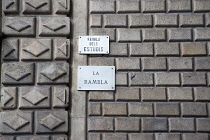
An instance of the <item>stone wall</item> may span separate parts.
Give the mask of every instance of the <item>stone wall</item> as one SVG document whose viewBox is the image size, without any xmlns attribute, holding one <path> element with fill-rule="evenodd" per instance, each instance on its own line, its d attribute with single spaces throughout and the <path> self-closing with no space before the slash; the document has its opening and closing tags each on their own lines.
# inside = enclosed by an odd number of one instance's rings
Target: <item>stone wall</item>
<svg viewBox="0 0 210 140">
<path fill-rule="evenodd" d="M 1 102 L 3 111 L 0 114 L 0 128 L 1 140 L 36 140 L 49 140 L 68 139 L 69 125 L 68 109 L 69 105 L 69 74 L 70 42 L 69 38 L 70 32 L 70 19 L 68 16 L 70 13 L 70 1 L 66 1 L 60 0 L 56 1 L 48 0 L 3 0 L 3 12 L 2 31 L 5 37 L 2 41 L 1 61 L 2 65 L 1 74 Z"/>
<path fill-rule="evenodd" d="M 115 92 L 89 92 L 88 97 L 88 130 L 89 140 L 182 140 L 209 140 L 208 132 L 210 132 L 210 120 L 209 116 L 210 104 L 210 93 L 209 82 L 210 76 L 209 72 L 210 68 L 210 59 L 209 55 L 210 25 L 210 0 L 204 0 L 130 0 L 90 0 L 89 31 L 89 35 L 109 35 L 111 39 L 110 48 L 111 53 L 109 55 L 97 56 L 88 56 L 88 65 L 101 65 L 116 66 L 116 82 L 117 88 Z"/>
<path fill-rule="evenodd" d="M 3 28 L 2 28 L 4 39 L 2 39 L 1 62 L 2 66 L 1 73 L 1 104 L 3 110 L 0 114 L 0 140 L 209 140 L 210 126 L 210 42 L 210 0 L 71 0 L 2 0 Z M 116 66 L 116 91 L 77 91 L 77 66 Z M 110 39 L 110 55 L 79 55 L 78 50 L 78 37 L 84 35 L 108 35 Z"/>
</svg>

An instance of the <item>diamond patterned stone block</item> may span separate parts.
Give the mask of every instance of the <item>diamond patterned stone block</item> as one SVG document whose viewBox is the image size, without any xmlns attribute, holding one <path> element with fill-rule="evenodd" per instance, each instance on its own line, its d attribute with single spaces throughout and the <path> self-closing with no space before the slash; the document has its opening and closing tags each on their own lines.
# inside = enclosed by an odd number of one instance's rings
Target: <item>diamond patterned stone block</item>
<svg viewBox="0 0 210 140">
<path fill-rule="evenodd" d="M 42 120 L 41 119 L 39 123 L 44 126 L 51 130 L 51 131 L 55 129 L 57 127 L 63 124 L 64 122 L 64 121 L 55 116 L 51 114 L 50 114 L 44 118 Z M 54 123 L 49 123 L 52 122 Z"/>
<path fill-rule="evenodd" d="M 69 62 L 67 62 L 70 57 L 70 40 L 66 38 L 70 33 L 70 18 L 66 16 L 70 14 L 70 0 L 2 0 L 2 23 L 2 34 L 6 39 L 2 39 L 1 58 L 2 64 L 1 79 L 2 87 L 0 91 L 0 140 L 68 140 L 68 112 L 64 110 L 69 104 L 69 87 L 66 85 L 69 84 Z"/>
<path fill-rule="evenodd" d="M 29 121 L 28 121 L 22 117 L 16 114 L 14 114 L 16 115 L 12 117 L 7 120 L 6 119 L 3 123 L 5 124 L 16 131 L 23 127 L 29 123 Z"/>
<path fill-rule="evenodd" d="M 36 118 L 37 122 L 36 127 L 36 133 L 66 133 L 68 130 L 68 115 L 66 111 L 62 110 L 63 111 L 56 111 L 36 112 Z"/>
<path fill-rule="evenodd" d="M 65 60 L 69 59 L 70 55 L 70 40 L 62 39 L 55 39 L 54 42 L 54 56 L 55 60 Z"/>
<path fill-rule="evenodd" d="M 0 133 L 5 134 L 6 134 L 23 133 L 28 134 L 32 133 L 32 112 L 13 111 L 9 112 L 1 112 L 0 115 Z"/>
<path fill-rule="evenodd" d="M 21 137 L 17 137 L 16 140 L 50 140 L 49 136 L 19 136 Z"/>
<path fill-rule="evenodd" d="M 67 136 L 65 135 L 61 136 L 52 136 L 52 140 L 68 140 Z"/>
<path fill-rule="evenodd" d="M 17 84 L 33 84 L 34 82 L 34 64 L 32 63 L 24 63 L 20 62 L 18 63 L 3 63 L 2 66 L 2 83 L 5 84 L 10 84 L 8 85 Z"/>
<path fill-rule="evenodd" d="M 56 14 L 68 14 L 70 10 L 70 1 L 68 0 L 55 0 L 56 4 L 56 9 L 57 7 Z"/>
<path fill-rule="evenodd" d="M 49 0 L 24 0 L 23 3 L 23 10 L 24 8 L 23 13 L 26 14 L 50 14 L 51 12 L 51 1 Z"/>
<path fill-rule="evenodd" d="M 2 87 L 1 92 L 1 103 L 0 101 L 2 108 L 3 109 L 12 109 L 16 108 L 17 104 L 17 88 L 15 87 Z"/>
<path fill-rule="evenodd" d="M 39 35 L 42 36 L 68 36 L 70 32 L 70 19 L 67 17 L 43 17 L 39 19 L 40 21 L 39 25 L 40 25 L 39 29 L 40 31 Z"/>
<path fill-rule="evenodd" d="M 38 76 L 37 74 L 38 80 L 38 84 L 64 84 L 69 82 L 69 64 L 65 62 L 49 62 L 45 63 L 38 63 Z"/>
<path fill-rule="evenodd" d="M 53 107 L 56 108 L 61 108 L 68 107 L 69 103 L 69 88 L 65 86 L 59 86 L 57 87 L 53 87 Z"/>
<path fill-rule="evenodd" d="M 51 46 L 52 44 L 50 39 L 23 39 L 22 38 L 21 43 L 22 60 L 51 60 L 52 52 L 52 48 Z"/>
<path fill-rule="evenodd" d="M 51 90 L 50 87 L 20 87 L 20 108 L 50 108 L 50 94 Z"/>
<path fill-rule="evenodd" d="M 2 9 L 3 7 L 3 12 L 6 14 L 17 14 L 19 9 L 18 8 L 19 0 L 2 0 L 3 4 Z"/>
<path fill-rule="evenodd" d="M 4 17 L 3 20 L 3 26 L 2 30 L 5 35 L 8 36 L 34 36 L 35 34 L 35 18 L 33 17 Z"/>
<path fill-rule="evenodd" d="M 19 58 L 18 52 L 19 50 L 18 43 L 18 39 L 4 39 L 2 42 L 2 59 L 6 61 L 7 60 L 18 60 Z"/>
</svg>

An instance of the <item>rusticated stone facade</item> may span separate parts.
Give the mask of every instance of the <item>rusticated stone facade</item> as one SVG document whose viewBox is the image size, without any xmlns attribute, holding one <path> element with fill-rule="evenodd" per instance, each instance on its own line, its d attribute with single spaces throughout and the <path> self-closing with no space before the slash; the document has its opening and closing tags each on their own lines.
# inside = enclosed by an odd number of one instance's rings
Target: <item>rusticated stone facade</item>
<svg viewBox="0 0 210 140">
<path fill-rule="evenodd" d="M 2 65 L 1 74 L 1 105 L 3 110 L 0 114 L 0 140 L 209 140 L 210 126 L 210 30 L 210 0 L 2 0 L 3 25 L 2 30 L 3 34 L 2 41 L 1 61 Z M 77 91 L 77 66 L 116 66 L 116 91 Z M 108 35 L 110 39 L 110 55 L 78 55 L 78 36 L 84 35 Z"/>
<path fill-rule="evenodd" d="M 210 95 L 209 81 L 210 59 L 209 55 L 210 27 L 210 0 L 90 0 L 89 5 L 89 35 L 109 35 L 111 39 L 110 46 L 111 54 L 100 56 L 92 55 L 88 57 L 88 65 L 103 65 L 116 66 L 116 82 L 117 88 L 115 92 L 94 92 L 90 91 L 88 95 L 88 134 L 89 140 L 208 140 L 210 129 L 209 107 Z"/>
<path fill-rule="evenodd" d="M 1 103 L 3 111 L 0 114 L 0 131 L 2 140 L 9 140 L 14 138 L 17 140 L 50 140 L 67 139 L 69 130 L 69 119 L 68 115 L 69 101 L 69 97 L 70 93 L 69 88 L 69 75 L 70 71 L 69 67 L 70 53 L 70 19 L 68 16 L 70 13 L 70 1 L 66 0 L 2 0 L 3 13 L 2 30 L 4 37 L 2 41 L 2 49 L 1 54 L 2 58 L 1 83 L 2 81 L 1 96 Z"/>
</svg>

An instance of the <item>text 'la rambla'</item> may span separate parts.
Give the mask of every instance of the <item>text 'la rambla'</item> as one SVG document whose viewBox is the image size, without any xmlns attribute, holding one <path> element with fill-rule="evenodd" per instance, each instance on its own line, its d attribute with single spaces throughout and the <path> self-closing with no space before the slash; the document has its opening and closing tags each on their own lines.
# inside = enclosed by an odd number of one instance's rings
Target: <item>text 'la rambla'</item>
<svg viewBox="0 0 210 140">
<path fill-rule="evenodd" d="M 108 84 L 107 80 L 84 80 L 84 84 Z M 93 70 L 93 75 L 95 76 L 99 75 L 99 72 L 94 72 Z"/>
</svg>

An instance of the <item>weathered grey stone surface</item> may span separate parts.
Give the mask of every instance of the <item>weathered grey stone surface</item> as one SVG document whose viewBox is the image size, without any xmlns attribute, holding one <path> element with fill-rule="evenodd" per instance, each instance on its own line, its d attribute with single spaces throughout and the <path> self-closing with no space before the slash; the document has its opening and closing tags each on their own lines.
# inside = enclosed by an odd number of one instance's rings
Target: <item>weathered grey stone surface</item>
<svg viewBox="0 0 210 140">
<path fill-rule="evenodd" d="M 160 140 L 170 140 L 168 139 L 177 140 L 181 140 L 181 135 L 179 134 L 172 134 L 162 133 L 159 133 L 155 134 L 155 139 Z"/>
<path fill-rule="evenodd" d="M 55 39 L 53 43 L 54 45 L 54 49 L 53 47 L 54 51 L 54 59 L 57 60 L 68 60 L 70 57 L 71 52 L 70 47 L 70 40 L 66 39 Z"/>
<path fill-rule="evenodd" d="M 40 18 L 39 19 L 39 26 L 40 24 L 39 31 L 39 35 L 42 36 L 68 36 L 70 32 L 70 19 L 67 17 L 42 17 Z"/>
<path fill-rule="evenodd" d="M 192 5 L 191 0 L 168 0 L 168 4 L 169 12 L 190 12 L 192 11 L 191 7 L 192 9 L 191 5 L 191 3 Z"/>
<path fill-rule="evenodd" d="M 157 100 L 162 101 L 166 101 L 167 96 L 166 95 L 166 89 L 164 88 L 141 88 L 141 96 L 143 101 L 159 101 Z"/>
<path fill-rule="evenodd" d="M 2 110 L 0 110 L 0 140 L 67 140 L 69 136 L 66 135 L 69 131 L 70 118 L 68 114 L 67 108 L 69 108 L 70 96 L 69 85 L 69 72 L 70 74 L 69 66 L 71 50 L 70 35 L 70 18 L 67 16 L 70 15 L 70 0 L 16 0 L 2 0 L 2 13 L 3 17 L 2 24 L 2 32 L 5 39 L 2 39 L 1 60 L 2 67 L 1 74 L 1 94 L 0 102 Z"/>
<path fill-rule="evenodd" d="M 17 140 L 25 140 L 32 139 L 36 139 L 49 140 L 49 136 L 19 136 L 21 137 L 16 137 Z"/>
<path fill-rule="evenodd" d="M 1 112 L 0 117 L 0 133 L 3 134 L 13 134 L 17 133 L 28 134 L 32 134 L 33 126 L 33 112 L 29 111 L 24 111 L 26 112 L 20 111 L 11 111 L 9 112 Z"/>
<path fill-rule="evenodd" d="M 27 108 L 25 109 L 30 108 L 50 108 L 50 89 L 51 91 L 50 87 L 22 87 L 20 88 L 19 89 L 19 94 L 20 98 L 19 103 L 19 108 Z"/>
<path fill-rule="evenodd" d="M 39 84 L 65 84 L 69 82 L 69 64 L 65 62 L 60 62 L 54 63 L 56 62 L 50 62 L 46 63 L 42 62 L 44 63 L 38 63 L 37 70 L 38 85 Z"/>
<path fill-rule="evenodd" d="M 34 84 L 35 71 L 35 67 L 34 63 L 28 63 L 18 62 L 14 63 L 14 62 L 12 63 L 3 63 L 2 66 L 2 84 L 9 85 L 22 84 L 26 84 L 26 85 L 30 84 L 30 85 Z"/>
<path fill-rule="evenodd" d="M 105 92 L 94 91 L 88 92 L 88 112 L 90 112 L 88 118 L 92 120 L 97 119 L 97 123 L 93 124 L 89 121 L 88 127 L 92 126 L 88 133 L 88 138 L 96 140 L 166 140 L 208 140 L 209 138 L 209 95 L 210 76 L 209 57 L 209 50 L 210 32 L 208 28 L 210 25 L 210 17 L 208 12 L 210 11 L 210 0 L 89 0 L 89 24 L 88 30 L 90 35 L 109 35 L 111 52 L 109 55 L 92 56 L 88 56 L 88 65 L 112 65 L 116 66 L 116 91 L 112 92 L 109 91 Z"/>
<path fill-rule="evenodd" d="M 206 134 L 182 134 L 182 139 L 187 140 L 194 140 L 199 139 L 208 140 L 209 138 L 210 137 Z"/>
<path fill-rule="evenodd" d="M 175 71 L 182 70 L 193 70 L 193 59 L 189 57 L 190 58 L 169 58 L 168 61 L 169 65 L 169 69 L 170 71 L 174 71 L 177 70 Z"/>
<path fill-rule="evenodd" d="M 193 118 L 170 118 L 169 121 L 169 130 L 172 132 L 195 132 L 195 122 Z"/>
<path fill-rule="evenodd" d="M 156 103 L 155 106 L 156 115 L 159 116 L 178 116 L 180 115 L 180 111 L 179 107 L 180 109 L 179 103 Z"/>
<path fill-rule="evenodd" d="M 52 2 L 51 4 L 50 0 L 37 1 L 29 0 L 23 0 L 23 13 L 26 14 L 50 14 L 51 12 Z"/>
<path fill-rule="evenodd" d="M 132 131 L 136 131 L 137 133 L 140 129 L 140 124 L 139 126 L 140 122 L 140 119 L 138 118 L 116 118 L 115 121 L 115 127 L 117 128 L 115 128 L 117 132 Z"/>
<path fill-rule="evenodd" d="M 142 14 L 136 15 L 137 14 L 133 15 L 129 15 L 129 19 L 130 27 L 134 28 L 137 27 L 152 27 L 153 19 L 152 15 L 146 15 Z"/>
<path fill-rule="evenodd" d="M 159 56 L 179 56 L 180 54 L 179 44 L 177 43 L 155 43 L 155 50 L 156 54 L 154 55 Z"/>
<path fill-rule="evenodd" d="M 210 72 L 209 61 L 210 49 L 210 4 L 210 0 L 79 0 L 2 0 L 2 11 L 3 19 L 2 24 L 3 40 L 2 38 L 1 61 L 2 66 L 1 75 L 1 87 L 0 140 L 130 140 L 209 140 L 210 110 Z M 116 66 L 116 91 L 77 91 L 77 66 Z M 83 35 L 108 35 L 110 39 L 110 54 L 102 55 L 78 55 L 78 37 Z"/>
<path fill-rule="evenodd" d="M 154 115 L 153 111 L 154 113 L 153 108 L 153 104 L 151 103 L 130 103 L 128 104 L 129 110 L 129 115 L 132 116 L 152 116 Z"/>
<path fill-rule="evenodd" d="M 56 108 L 65 108 L 69 106 L 70 102 L 69 99 L 70 101 L 70 92 L 68 87 L 66 86 L 57 86 L 52 88 L 53 97 L 52 101 L 53 99 L 53 107 Z"/>
<path fill-rule="evenodd" d="M 210 88 L 206 87 L 207 88 L 201 88 L 197 87 L 199 88 L 194 88 L 195 96 L 195 100 L 198 101 L 209 101 L 210 98 L 209 97 L 210 93 L 209 95 L 210 89 Z"/>
<path fill-rule="evenodd" d="M 1 88 L 1 107 L 4 109 L 13 109 L 17 107 L 17 88 L 15 87 L 5 87 Z"/>
<path fill-rule="evenodd" d="M 19 46 L 18 39 L 6 39 L 2 41 L 2 54 L 1 52 L 2 56 L 2 59 L 6 61 L 7 60 L 19 60 L 19 52 L 18 54 L 19 50 Z"/>
<path fill-rule="evenodd" d="M 15 0 L 11 0 L 9 1 L 2 1 L 1 3 L 2 9 L 5 14 L 16 14 L 20 11 L 18 11 L 19 9 L 19 5 L 18 7 L 19 1 Z"/>
<path fill-rule="evenodd" d="M 158 15 L 154 15 L 155 19 L 155 25 L 158 27 L 177 27 L 178 25 L 178 15 L 176 14 L 156 14 Z"/>
<path fill-rule="evenodd" d="M 42 39 L 37 40 L 31 39 L 21 39 L 20 41 L 21 46 L 20 46 L 21 48 L 22 60 L 50 60 L 52 55 L 51 40 L 49 39 L 44 39 L 46 40 Z"/>
<path fill-rule="evenodd" d="M 139 101 L 140 99 L 139 89 L 137 88 L 131 88 L 133 89 L 129 88 L 117 88 L 116 91 L 116 100 L 120 101 L 124 101 L 128 100 L 130 101 L 134 100 Z"/>
<path fill-rule="evenodd" d="M 128 77 L 127 79 L 128 75 L 126 72 L 117 72 L 116 75 L 116 85 L 120 86 L 124 86 L 128 85 Z"/>
<path fill-rule="evenodd" d="M 63 110 L 59 111 L 50 111 L 40 112 L 42 111 L 36 112 L 36 119 L 37 117 L 36 124 L 36 133 L 64 133 L 68 132 L 68 121 L 67 112 Z"/>
<path fill-rule="evenodd" d="M 10 36 L 33 36 L 31 37 L 35 36 L 35 18 L 33 17 L 3 17 L 3 25 L 2 30 L 5 35 Z"/>
<path fill-rule="evenodd" d="M 143 118 L 142 121 L 142 128 L 143 132 L 164 132 L 168 130 L 167 125 L 167 119 L 165 118 Z"/>
<path fill-rule="evenodd" d="M 181 51 L 183 56 L 205 56 L 207 54 L 206 47 L 207 49 L 206 44 L 207 43 L 198 42 L 200 43 L 181 43 Z"/>
<path fill-rule="evenodd" d="M 191 88 L 169 88 L 167 89 L 168 93 L 167 91 L 168 95 L 168 99 L 171 101 L 182 101 L 180 100 L 187 101 L 192 101 L 193 99 L 193 89 Z"/>
<path fill-rule="evenodd" d="M 130 133 L 132 134 L 128 134 L 129 139 L 134 140 L 142 139 L 143 140 L 153 140 L 154 139 L 154 135 L 153 134 L 139 133 L 132 133 L 134 134 Z"/>
</svg>

